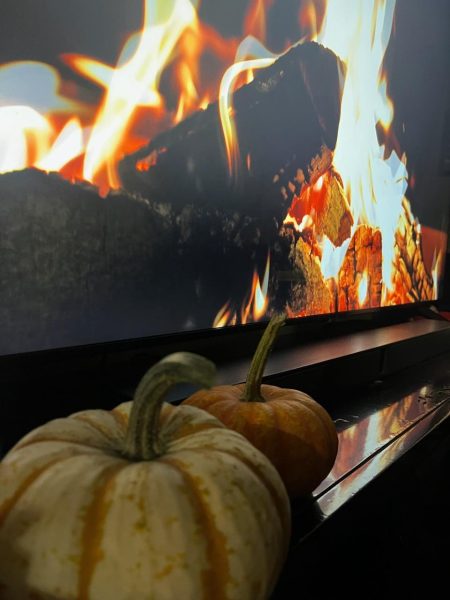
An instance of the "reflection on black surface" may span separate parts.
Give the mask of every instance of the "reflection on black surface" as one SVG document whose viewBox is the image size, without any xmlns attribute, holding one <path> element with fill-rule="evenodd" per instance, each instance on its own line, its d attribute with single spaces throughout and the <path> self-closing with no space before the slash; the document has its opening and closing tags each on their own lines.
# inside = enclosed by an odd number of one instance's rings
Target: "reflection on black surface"
<svg viewBox="0 0 450 600">
<path fill-rule="evenodd" d="M 360 398 L 362 413 L 366 415 L 359 419 L 355 415 L 351 415 L 357 422 L 346 427 L 349 419 L 341 418 L 335 419 L 339 434 L 339 451 L 332 471 L 314 492 L 316 498 L 325 517 L 332 513 L 347 500 L 380 473 L 409 447 L 415 443 L 450 412 L 450 372 L 448 356 L 435 362 L 431 367 L 426 365 L 419 370 L 419 376 L 410 373 L 410 383 L 406 389 L 416 386 L 414 391 L 402 396 L 398 392 L 402 388 L 397 379 L 392 386 Z M 407 373 L 402 375 L 404 391 Z M 428 383 L 424 385 L 423 380 L 426 375 Z M 372 411 L 367 416 L 368 406 Z"/>
</svg>

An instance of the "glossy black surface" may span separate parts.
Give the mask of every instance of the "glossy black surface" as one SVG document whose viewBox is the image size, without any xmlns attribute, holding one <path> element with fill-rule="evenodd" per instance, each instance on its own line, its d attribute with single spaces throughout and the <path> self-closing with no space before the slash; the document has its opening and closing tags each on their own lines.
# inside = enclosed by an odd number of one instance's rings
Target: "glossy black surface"
<svg viewBox="0 0 450 600">
<path fill-rule="evenodd" d="M 291 548 L 287 562 L 271 600 L 317 600 L 332 598 L 389 600 L 446 598 L 448 586 L 449 547 L 448 543 L 450 492 L 448 477 L 450 470 L 450 420 L 446 419 L 392 465 L 364 487 L 321 525 Z"/>
<path fill-rule="evenodd" d="M 320 517 L 299 528 L 299 539 L 332 514 L 397 460 L 450 415 L 450 354 L 446 354 L 386 379 L 375 381 L 370 385 L 351 392 L 331 411 L 339 436 L 338 454 L 332 471 L 313 493 L 314 497 L 293 507 L 301 513 L 309 502 L 315 502 L 314 513 Z M 316 398 L 323 403 L 324 399 Z"/>
<path fill-rule="evenodd" d="M 418 584 L 425 585 L 429 575 L 430 591 L 441 575 L 448 551 L 446 532 L 450 524 L 448 472 L 450 467 L 450 352 L 387 379 L 350 393 L 340 404 L 334 415 L 340 443 L 337 459 L 331 473 L 310 498 L 293 503 L 293 531 L 289 556 L 273 598 L 297 598 L 295 591 L 306 585 L 302 598 L 320 598 L 332 588 L 329 582 L 313 579 L 323 570 L 324 576 L 337 578 L 341 570 L 343 582 L 370 574 L 377 579 L 367 582 L 361 596 L 345 583 L 346 597 L 383 598 L 399 597 L 397 587 L 410 594 L 415 585 L 410 578 L 404 578 L 401 569 L 425 552 L 424 564 L 428 570 L 435 565 L 436 571 L 415 572 Z M 419 488 L 412 476 L 418 468 L 421 474 Z M 429 546 L 423 550 L 424 538 Z"/>
<path fill-rule="evenodd" d="M 337 360 L 366 352 L 371 352 L 387 347 L 401 344 L 413 340 L 415 346 L 416 356 L 410 357 L 418 361 L 417 350 L 418 343 L 421 339 L 431 335 L 435 336 L 440 334 L 446 337 L 446 342 L 450 348 L 450 323 L 443 321 L 429 320 L 412 321 L 351 334 L 304 344 L 291 344 L 291 347 L 274 351 L 269 359 L 265 372 L 266 376 L 280 378 L 292 372 L 317 365 L 323 365 Z M 249 367 L 249 360 L 230 361 L 222 367 L 219 373 L 220 383 L 235 383 L 244 381 Z"/>
</svg>

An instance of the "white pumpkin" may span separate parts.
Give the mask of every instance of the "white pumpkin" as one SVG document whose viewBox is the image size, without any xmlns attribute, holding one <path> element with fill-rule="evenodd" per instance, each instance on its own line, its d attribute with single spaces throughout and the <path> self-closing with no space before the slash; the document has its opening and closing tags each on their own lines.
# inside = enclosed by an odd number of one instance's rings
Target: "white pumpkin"
<svg viewBox="0 0 450 600">
<path fill-rule="evenodd" d="M 274 585 L 286 554 L 290 529 L 289 503 L 285 489 L 275 469 L 263 455 L 238 434 L 225 428 L 218 420 L 199 409 L 190 406 L 174 407 L 161 401 L 167 389 L 176 382 L 188 380 L 203 384 L 212 384 L 213 365 L 201 357 L 184 352 L 168 357 L 152 368 L 139 385 L 134 402 L 122 404 L 111 411 L 90 410 L 52 421 L 28 434 L 9 452 L 0 465 L 0 598 L 10 599 L 171 600 L 255 600 L 267 598 Z"/>
</svg>

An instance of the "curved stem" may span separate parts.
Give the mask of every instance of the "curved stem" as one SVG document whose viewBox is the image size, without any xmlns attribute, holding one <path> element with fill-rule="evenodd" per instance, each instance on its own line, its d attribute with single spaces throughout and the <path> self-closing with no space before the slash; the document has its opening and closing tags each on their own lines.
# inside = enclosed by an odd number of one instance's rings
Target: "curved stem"
<svg viewBox="0 0 450 600">
<path fill-rule="evenodd" d="M 124 450 L 125 455 L 134 460 L 151 460 L 164 453 L 164 443 L 159 433 L 159 420 L 162 404 L 170 388 L 179 383 L 190 383 L 197 384 L 202 387 L 211 387 L 214 383 L 216 372 L 215 364 L 201 356 L 186 352 L 180 352 L 169 355 L 149 369 L 140 382 L 135 392 L 130 415 Z"/>
<path fill-rule="evenodd" d="M 252 361 L 247 378 L 242 401 L 247 402 L 263 402 L 265 401 L 260 392 L 262 378 L 269 354 L 276 338 L 279 330 L 284 324 L 286 320 L 286 316 L 282 314 L 278 314 L 273 316 L 269 322 L 261 338 L 254 355 Z"/>
</svg>

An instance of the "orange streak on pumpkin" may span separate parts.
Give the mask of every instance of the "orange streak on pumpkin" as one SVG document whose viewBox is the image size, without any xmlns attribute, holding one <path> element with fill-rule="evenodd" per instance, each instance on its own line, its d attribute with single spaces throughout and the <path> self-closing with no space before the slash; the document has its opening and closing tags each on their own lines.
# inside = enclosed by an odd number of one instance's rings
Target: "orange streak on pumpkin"
<svg viewBox="0 0 450 600">
<path fill-rule="evenodd" d="M 0 527 L 2 526 L 9 513 L 14 507 L 21 497 L 28 489 L 39 477 L 43 473 L 54 465 L 67 457 L 61 457 L 48 463 L 40 468 L 35 470 L 27 477 L 23 481 L 11 497 L 4 501 L 0 507 Z M 2 469 L 7 467 L 0 464 L 0 475 Z"/>
<path fill-rule="evenodd" d="M 119 411 L 115 409 L 114 409 L 110 411 L 111 415 L 122 430 L 124 434 L 126 433 L 128 426 L 128 418 L 126 418 L 124 414 Z"/>
<path fill-rule="evenodd" d="M 101 547 L 103 537 L 104 525 L 112 499 L 107 500 L 107 497 L 113 487 L 115 478 L 118 473 L 130 464 L 124 461 L 119 465 L 115 464 L 105 470 L 101 482 L 95 491 L 93 500 L 87 508 L 84 518 L 84 526 L 82 535 L 81 546 L 83 550 L 80 560 L 78 596 L 78 600 L 87 600 L 91 597 L 89 590 L 96 567 L 99 561 L 104 557 L 104 553 Z"/>
<path fill-rule="evenodd" d="M 290 516 L 285 510 L 285 505 L 283 500 L 277 492 L 270 479 L 266 478 L 262 472 L 256 468 L 254 464 L 243 456 L 244 455 L 234 453 L 230 450 L 219 449 L 215 447 L 202 446 L 202 449 L 190 449 L 191 453 L 193 451 L 205 452 L 203 451 L 208 450 L 212 452 L 218 452 L 230 456 L 243 464 L 259 481 L 267 490 L 269 493 L 280 519 L 281 527 L 284 532 L 290 531 Z M 277 569 L 274 572 L 279 573 Z"/>
<path fill-rule="evenodd" d="M 160 461 L 174 468 L 181 476 L 185 484 L 184 490 L 189 497 L 199 528 L 205 539 L 207 548 L 206 553 L 209 567 L 202 571 L 203 581 L 203 600 L 228 600 L 228 595 L 226 591 L 227 583 L 231 580 L 229 563 L 226 549 L 227 543 L 226 535 L 217 528 L 214 517 L 200 489 L 203 484 L 199 477 L 187 473 L 188 466 L 180 460 L 165 455 Z"/>
</svg>

